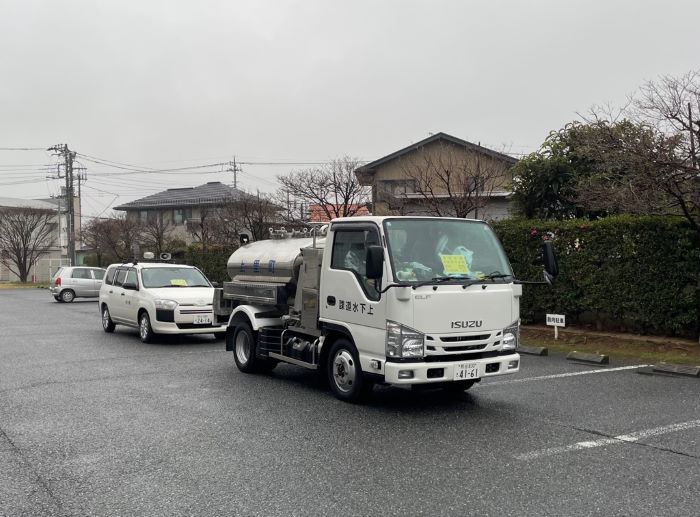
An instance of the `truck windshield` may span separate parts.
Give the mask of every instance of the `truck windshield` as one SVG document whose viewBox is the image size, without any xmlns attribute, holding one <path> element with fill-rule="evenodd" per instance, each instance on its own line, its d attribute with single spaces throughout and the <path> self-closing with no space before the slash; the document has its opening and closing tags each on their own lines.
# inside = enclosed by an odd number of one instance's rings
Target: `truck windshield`
<svg viewBox="0 0 700 517">
<path fill-rule="evenodd" d="M 487 224 L 477 221 L 450 219 L 420 219 L 402 218 L 385 220 L 384 224 L 394 281 L 403 283 L 433 280 L 448 281 L 453 278 L 457 281 L 465 279 L 479 280 L 488 278 L 508 281 L 512 280 L 512 270 L 498 239 Z"/>
</svg>

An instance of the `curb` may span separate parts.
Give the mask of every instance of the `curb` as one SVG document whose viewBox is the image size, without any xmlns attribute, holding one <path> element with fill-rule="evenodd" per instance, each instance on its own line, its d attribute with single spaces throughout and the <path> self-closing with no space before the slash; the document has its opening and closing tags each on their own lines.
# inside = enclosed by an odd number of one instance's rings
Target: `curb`
<svg viewBox="0 0 700 517">
<path fill-rule="evenodd" d="M 650 367 L 653 373 L 661 373 L 682 376 L 696 377 L 696 378 L 700 377 L 700 366 L 683 365 L 679 364 L 663 363 Z"/>
<path fill-rule="evenodd" d="M 565 359 L 569 360 L 583 362 L 597 364 L 609 364 L 609 356 L 605 355 L 585 353 L 574 351 L 568 354 Z"/>
<path fill-rule="evenodd" d="M 533 355 L 540 356 L 548 356 L 548 348 L 544 347 L 522 345 L 517 347 L 516 352 L 523 354 Z"/>
</svg>

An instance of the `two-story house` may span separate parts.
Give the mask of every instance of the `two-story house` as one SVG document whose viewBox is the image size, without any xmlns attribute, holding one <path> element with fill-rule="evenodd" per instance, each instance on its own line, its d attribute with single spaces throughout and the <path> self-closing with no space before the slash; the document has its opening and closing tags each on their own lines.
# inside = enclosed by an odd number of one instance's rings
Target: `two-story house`
<svg viewBox="0 0 700 517">
<path fill-rule="evenodd" d="M 378 216 L 387 214 L 452 216 L 494 220 L 509 217 L 512 177 L 511 168 L 518 160 L 507 155 L 444 133 L 438 133 L 358 168 L 355 173 L 361 184 L 372 187 L 372 212 Z"/>
<path fill-rule="evenodd" d="M 170 238 L 180 239 L 189 245 L 195 241 L 198 230 L 208 218 L 218 217 L 218 210 L 227 205 L 248 195 L 240 190 L 219 182 L 210 182 L 196 187 L 172 188 L 113 208 L 126 213 L 126 217 L 144 224 L 159 223 L 168 228 Z"/>
</svg>

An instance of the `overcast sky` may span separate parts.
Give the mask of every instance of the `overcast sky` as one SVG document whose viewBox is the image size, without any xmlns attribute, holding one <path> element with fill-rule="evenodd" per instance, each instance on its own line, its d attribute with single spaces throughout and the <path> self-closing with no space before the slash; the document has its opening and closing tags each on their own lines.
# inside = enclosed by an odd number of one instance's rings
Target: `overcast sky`
<svg viewBox="0 0 700 517">
<path fill-rule="evenodd" d="M 640 85 L 663 74 L 678 75 L 700 67 L 700 4 L 699 0 L 403 1 L 260 1 L 61 1 L 4 0 L 0 9 L 0 148 L 44 148 L 61 143 L 92 158 L 156 169 L 202 165 L 235 159 L 245 162 L 319 162 L 347 154 L 371 161 L 440 131 L 517 155 L 535 150 L 550 131 L 561 127 L 595 104 L 621 105 Z M 193 186 L 210 181 L 232 182 L 232 175 L 214 167 L 185 172 L 115 175 L 126 171 L 80 159 L 87 169 L 83 208 L 88 215 L 109 214 L 109 207 L 171 187 Z M 0 197 L 40 198 L 58 193 L 62 181 L 46 179 L 45 165 L 57 162 L 47 151 L 0 151 Z M 238 184 L 249 190 L 274 191 L 276 175 L 290 171 L 294 165 L 244 165 Z"/>
</svg>

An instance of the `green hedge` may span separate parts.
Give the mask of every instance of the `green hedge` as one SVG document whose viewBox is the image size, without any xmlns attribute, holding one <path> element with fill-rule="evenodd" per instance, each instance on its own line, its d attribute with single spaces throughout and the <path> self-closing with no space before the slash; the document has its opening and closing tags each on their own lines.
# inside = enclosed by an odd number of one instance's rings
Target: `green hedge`
<svg viewBox="0 0 700 517">
<path fill-rule="evenodd" d="M 566 313 L 569 322 L 594 321 L 599 328 L 638 332 L 696 337 L 700 329 L 700 248 L 697 235 L 681 218 L 617 216 L 597 221 L 576 220 L 562 221 L 517 220 L 499 221 L 493 225 L 505 248 L 517 277 L 521 279 L 541 280 L 542 266 L 533 266 L 531 262 L 537 256 L 543 237 L 549 232 L 553 235 L 559 263 L 560 275 L 554 289 L 536 286 L 525 286 L 521 304 L 521 317 L 524 322 L 543 323 L 545 313 Z"/>
<path fill-rule="evenodd" d="M 185 255 L 185 262 L 195 266 L 204 272 L 210 281 L 222 283 L 230 280 L 227 271 L 227 262 L 234 249 L 210 248 L 205 251 L 199 249 L 196 245 L 192 245 L 188 249 Z"/>
</svg>

